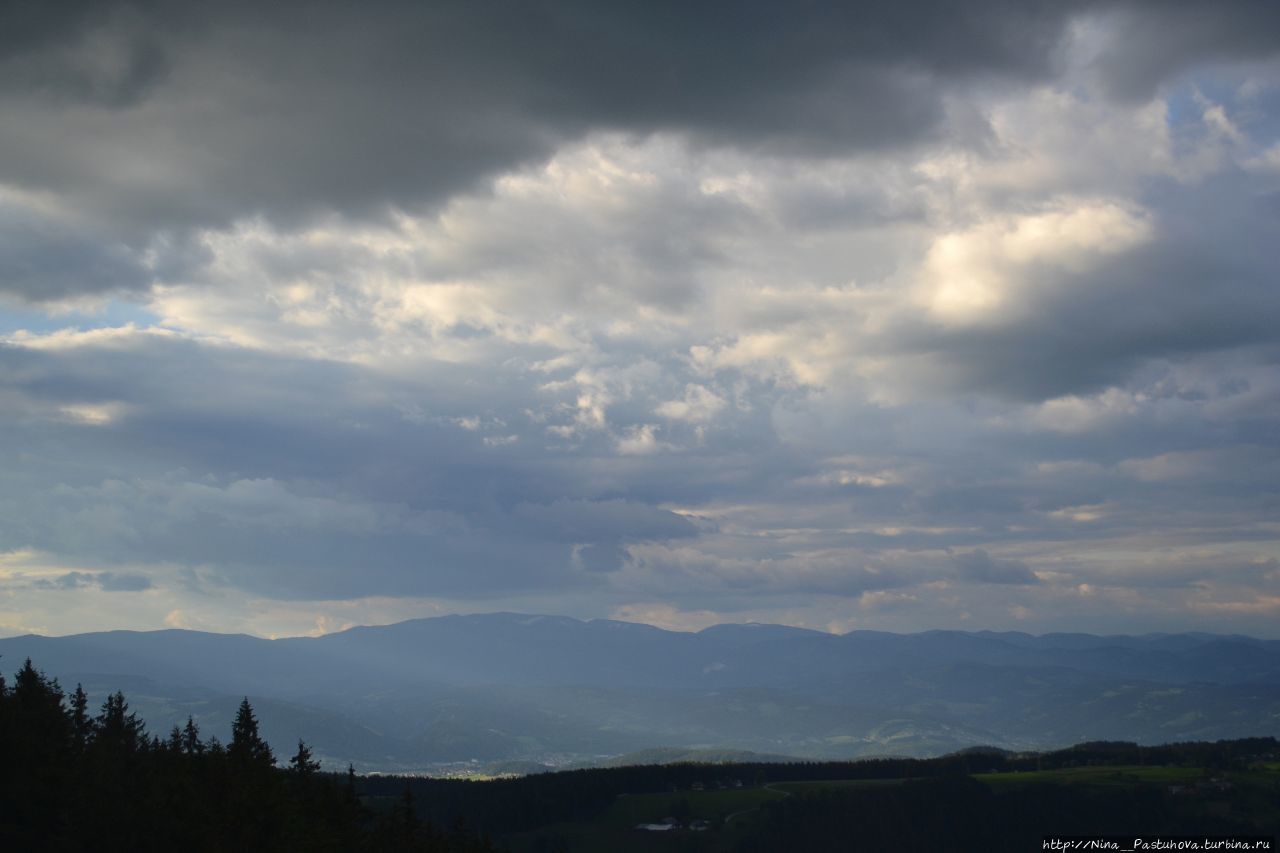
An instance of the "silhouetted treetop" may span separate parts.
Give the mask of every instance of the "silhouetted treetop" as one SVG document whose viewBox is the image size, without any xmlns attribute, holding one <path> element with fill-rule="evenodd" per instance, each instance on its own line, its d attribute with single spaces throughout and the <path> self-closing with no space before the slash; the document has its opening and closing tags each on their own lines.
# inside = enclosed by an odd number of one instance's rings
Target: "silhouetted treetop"
<svg viewBox="0 0 1280 853">
<path fill-rule="evenodd" d="M 275 766 L 275 755 L 267 743 L 260 735 L 258 721 L 246 696 L 240 705 L 233 722 L 231 742 L 227 749 L 228 755 L 235 761 L 260 765 L 267 767 Z"/>
</svg>

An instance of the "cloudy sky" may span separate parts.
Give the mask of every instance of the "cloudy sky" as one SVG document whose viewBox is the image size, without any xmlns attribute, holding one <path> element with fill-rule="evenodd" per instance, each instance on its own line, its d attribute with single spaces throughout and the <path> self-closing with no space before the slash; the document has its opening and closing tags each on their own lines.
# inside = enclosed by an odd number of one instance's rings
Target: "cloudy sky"
<svg viewBox="0 0 1280 853">
<path fill-rule="evenodd" d="M 1126 632 L 1201 630 L 1280 635 L 1280 5 L 1273 2 L 765 2 L 113 3 L 30 2 L 0 9 L 0 634 L 176 626 L 277 637 L 443 613 L 512 610 L 627 619 L 689 629 L 721 621 L 774 621 L 832 630 L 952 628 Z"/>
</svg>

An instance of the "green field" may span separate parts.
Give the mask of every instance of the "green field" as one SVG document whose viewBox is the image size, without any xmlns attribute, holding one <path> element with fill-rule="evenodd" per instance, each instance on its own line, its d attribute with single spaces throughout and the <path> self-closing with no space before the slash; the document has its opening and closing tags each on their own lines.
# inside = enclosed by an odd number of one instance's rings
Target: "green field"
<svg viewBox="0 0 1280 853">
<path fill-rule="evenodd" d="M 871 787 L 900 784 L 906 780 L 899 778 L 890 779 L 856 779 L 800 781 L 774 783 L 768 786 L 770 790 L 794 794 L 798 794 L 834 788 L 841 789 Z"/>
<path fill-rule="evenodd" d="M 977 774 L 973 777 L 999 790 L 1007 787 L 1039 783 L 1083 785 L 1097 787 L 1121 787 L 1139 784 L 1172 784 L 1192 782 L 1205 777 L 1204 768 L 1176 766 L 1172 767 L 1131 765 L 1125 766 L 1076 767 L 1037 771 Z"/>
</svg>

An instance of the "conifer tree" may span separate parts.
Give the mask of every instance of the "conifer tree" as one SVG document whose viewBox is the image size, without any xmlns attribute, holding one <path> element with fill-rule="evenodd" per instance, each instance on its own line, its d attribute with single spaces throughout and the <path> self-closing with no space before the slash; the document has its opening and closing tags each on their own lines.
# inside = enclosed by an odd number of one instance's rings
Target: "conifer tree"
<svg viewBox="0 0 1280 853">
<path fill-rule="evenodd" d="M 41 672 L 35 669 L 29 657 L 22 668 L 16 673 L 12 695 L 18 707 L 32 713 L 37 713 L 55 707 L 61 708 L 63 693 L 56 679 L 49 679 Z"/>
<path fill-rule="evenodd" d="M 346 776 L 346 790 L 345 792 L 348 803 L 355 804 L 358 800 L 356 784 L 357 775 L 353 763 L 349 763 Z"/>
<path fill-rule="evenodd" d="M 55 679 L 50 679 L 35 669 L 29 658 L 15 675 L 12 687 L 6 691 L 0 729 L 6 742 L 3 747 L 4 766 L 0 768 L 0 828 L 16 818 L 24 829 L 18 834 L 19 843 L 3 845 L 11 849 L 35 849 L 32 843 L 58 821 L 59 794 L 64 790 L 69 757 L 70 721 L 63 704 L 63 694 Z"/>
<path fill-rule="evenodd" d="M 118 691 L 108 696 L 96 721 L 94 736 L 95 745 L 101 743 L 109 750 L 133 753 L 144 750 L 149 742 L 145 729 L 145 725 L 136 714 L 129 711 L 129 707 L 122 692 Z"/>
<path fill-rule="evenodd" d="M 11 720 L 24 737 L 23 749 L 33 756 L 44 755 L 41 759 L 30 758 L 46 763 L 62 753 L 68 747 L 70 722 L 63 705 L 63 693 L 56 679 L 48 679 L 44 673 L 36 670 L 29 657 L 22 668 L 15 674 L 13 686 L 7 696 Z"/>
<path fill-rule="evenodd" d="M 70 706 L 70 715 L 73 749 L 76 754 L 83 753 L 92 735 L 93 727 L 93 722 L 88 713 L 88 698 L 81 684 L 77 684 L 76 689 L 72 696 Z"/>
<path fill-rule="evenodd" d="M 308 776 L 320 770 L 320 763 L 313 759 L 311 750 L 302 739 L 299 739 L 297 753 L 289 760 L 290 768 L 300 776 Z"/>
<path fill-rule="evenodd" d="M 232 740 L 226 752 L 237 762 L 262 765 L 268 767 L 275 766 L 275 757 L 270 747 L 261 737 L 259 731 L 259 723 L 246 696 L 240 705 L 232 725 Z"/>
<path fill-rule="evenodd" d="M 193 717 L 189 715 L 188 720 L 183 730 L 182 737 L 183 752 L 189 756 L 197 755 L 203 753 L 205 748 L 200 739 L 198 726 L 194 722 Z"/>
</svg>

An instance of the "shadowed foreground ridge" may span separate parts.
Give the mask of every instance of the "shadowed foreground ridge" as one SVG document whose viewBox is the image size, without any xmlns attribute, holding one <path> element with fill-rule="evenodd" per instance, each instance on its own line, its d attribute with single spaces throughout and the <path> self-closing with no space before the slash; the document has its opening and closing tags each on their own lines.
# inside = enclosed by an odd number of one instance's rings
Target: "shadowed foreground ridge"
<svg viewBox="0 0 1280 853">
<path fill-rule="evenodd" d="M 323 773 L 302 740 L 285 768 L 279 768 L 247 698 L 238 707 L 228 744 L 202 736 L 192 719 L 163 738 L 150 736 L 121 693 L 111 694 L 92 718 L 81 687 L 70 696 L 28 661 L 9 687 L 0 678 L 0 846 L 23 850 L 112 850 L 557 851 L 634 850 L 739 851 L 846 849 L 855 840 L 863 849 L 1009 851 L 1034 849 L 1043 835 L 1160 833 L 1273 837 L 1280 823 L 1280 745 L 1274 737 L 1151 746 L 1099 741 L 1049 753 L 1017 753 L 980 747 L 933 759 L 889 758 L 853 762 L 693 763 L 588 769 L 485 782 Z M 661 837 L 645 829 L 656 819 L 667 829 Z"/>
<path fill-rule="evenodd" d="M 274 752 L 260 736 L 257 721 L 247 699 L 242 702 L 227 745 L 214 736 L 204 739 L 193 720 L 162 739 L 149 733 L 119 691 L 109 696 L 96 716 L 90 716 L 85 694 L 79 687 L 69 696 L 27 660 L 10 687 L 0 678 L 0 848 L 17 851 L 142 850 L 387 851 L 481 851 L 494 849 L 461 826 L 447 834 L 416 820 L 407 791 L 404 804 L 375 816 L 359 804 L 354 778 L 321 773 L 303 742 L 285 769 L 276 768 Z"/>
</svg>

